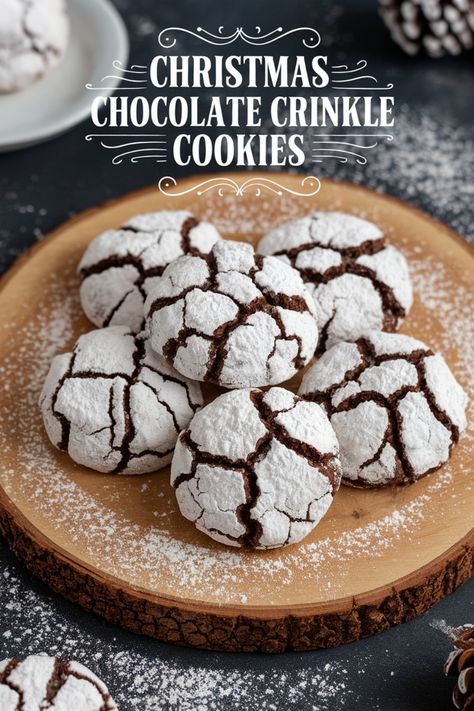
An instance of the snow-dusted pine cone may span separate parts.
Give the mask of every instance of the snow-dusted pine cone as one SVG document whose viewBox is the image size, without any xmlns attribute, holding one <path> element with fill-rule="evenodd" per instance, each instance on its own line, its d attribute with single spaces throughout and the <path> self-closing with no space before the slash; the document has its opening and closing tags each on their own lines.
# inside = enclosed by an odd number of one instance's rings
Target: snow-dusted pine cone
<svg viewBox="0 0 474 711">
<path fill-rule="evenodd" d="M 455 649 L 450 654 L 445 664 L 444 669 L 446 675 L 453 676 L 457 676 L 457 682 L 453 692 L 453 703 L 455 708 L 464 711 L 470 711 L 474 710 L 474 626 L 468 625 L 457 630 L 452 634 L 452 638 Z"/>
<path fill-rule="evenodd" d="M 471 49 L 474 45 L 474 0 L 380 0 L 380 13 L 391 34 L 394 41 L 398 43 L 407 54 L 414 55 L 423 50 L 430 56 L 437 57 L 447 54 L 457 55 L 464 50 Z"/>
</svg>

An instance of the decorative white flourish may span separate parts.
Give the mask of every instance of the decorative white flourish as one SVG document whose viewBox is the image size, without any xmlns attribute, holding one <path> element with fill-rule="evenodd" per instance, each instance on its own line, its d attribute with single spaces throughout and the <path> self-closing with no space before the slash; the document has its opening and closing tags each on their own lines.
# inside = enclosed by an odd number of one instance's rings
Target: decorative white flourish
<svg viewBox="0 0 474 711">
<path fill-rule="evenodd" d="M 126 86 L 107 87 L 102 86 L 96 87 L 89 83 L 86 84 L 86 89 L 91 91 L 118 90 L 136 90 L 145 89 L 147 86 L 147 67 L 144 65 L 133 65 L 128 69 L 124 68 L 121 61 L 116 59 L 112 63 L 113 68 L 119 73 L 106 75 L 101 78 L 101 83 L 110 79 L 128 83 Z M 136 84 L 139 86 L 130 86 L 130 84 Z M 134 75 L 131 77 L 124 75 Z"/>
<path fill-rule="evenodd" d="M 339 154 L 347 154 L 348 156 L 352 156 L 356 158 L 356 163 L 363 165 L 367 165 L 367 157 L 354 151 L 347 150 L 334 148 L 322 149 L 320 148 L 316 154 L 313 154 L 312 162 L 317 163 L 323 162 L 324 158 L 330 157 L 333 158 L 339 158 L 340 162 L 347 162 L 347 157 L 345 160 L 341 160 L 342 155 L 340 156 Z M 324 153 L 327 151 L 332 151 L 335 155 Z"/>
<path fill-rule="evenodd" d="M 176 43 L 176 38 L 174 35 L 179 32 L 187 34 L 197 38 L 209 44 L 222 46 L 230 44 L 239 39 L 251 45 L 264 45 L 269 44 L 292 34 L 299 33 L 304 33 L 308 36 L 302 40 L 304 46 L 313 49 L 319 45 L 321 41 L 320 33 L 313 28 L 307 27 L 301 27 L 292 29 L 284 32 L 282 27 L 278 27 L 270 32 L 263 34 L 260 26 L 255 27 L 256 34 L 252 35 L 246 32 L 242 27 L 238 27 L 230 34 L 224 34 L 224 26 L 218 26 L 217 35 L 201 27 L 197 27 L 195 31 L 180 27 L 169 27 L 162 30 L 158 36 L 158 41 L 161 46 L 165 48 L 172 48 Z"/>
<path fill-rule="evenodd" d="M 313 134 L 314 136 L 319 137 L 327 137 L 334 138 L 332 137 L 355 138 L 384 138 L 389 142 L 393 140 L 393 134 L 370 134 L 366 133 L 358 134 L 335 134 L 337 133 L 323 134 L 318 132 Z"/>
<path fill-rule="evenodd" d="M 124 158 L 129 157 L 131 163 L 136 163 L 140 160 L 145 159 L 155 159 L 155 162 L 160 163 L 166 162 L 166 140 L 157 140 L 166 138 L 166 134 L 89 134 L 85 136 L 86 141 L 91 141 L 95 138 L 100 138 L 100 145 L 104 148 L 110 150 L 118 151 L 124 148 L 132 148 L 132 150 L 117 153 L 112 159 L 112 165 L 118 165 L 122 163 Z M 134 140 L 116 143 L 107 142 L 103 139 L 116 139 L 129 138 Z M 140 148 L 136 146 L 147 146 Z"/>
<path fill-rule="evenodd" d="M 112 63 L 113 68 L 119 71 L 124 73 L 145 74 L 147 73 L 147 65 L 131 65 L 130 69 L 123 68 L 123 63 L 119 60 L 114 60 Z"/>
<path fill-rule="evenodd" d="M 332 88 L 336 90 L 346 90 L 369 91 L 387 91 L 393 89 L 393 83 L 389 83 L 385 86 L 354 86 L 350 87 L 346 86 L 333 86 Z"/>
<path fill-rule="evenodd" d="M 134 86 L 124 86 L 106 87 L 102 86 L 98 87 L 95 87 L 88 82 L 85 86 L 86 89 L 92 91 L 128 91 L 133 90 L 138 91 L 142 89 L 146 88 L 146 85 Z"/>
<path fill-rule="evenodd" d="M 343 145 L 360 148 L 366 149 L 370 149 L 374 148 L 378 145 L 378 141 L 372 144 L 366 145 L 362 145 L 357 143 L 341 141 L 321 140 L 313 140 L 312 143 L 318 145 L 322 144 L 339 145 Z M 313 150 L 327 150 L 322 148 L 317 148 Z"/>
<path fill-rule="evenodd" d="M 346 74 L 355 73 L 361 71 L 367 67 L 367 60 L 359 60 L 356 64 L 356 68 L 351 69 L 346 65 L 332 65 L 332 73 L 339 74 Z"/>
<path fill-rule="evenodd" d="M 323 162 L 324 159 L 329 158 L 336 159 L 341 163 L 348 163 L 348 158 L 344 156 L 340 155 L 332 154 L 325 154 L 324 156 L 320 156 L 320 158 L 313 158 L 312 161 L 314 163 L 319 163 Z"/>
<path fill-rule="evenodd" d="M 313 133 L 316 139 L 311 141 L 313 145 L 312 152 L 312 163 L 320 163 L 329 158 L 337 159 L 341 163 L 347 163 L 349 159 L 348 156 L 354 157 L 359 165 L 367 165 L 367 157 L 360 153 L 342 148 L 339 146 L 347 146 L 361 150 L 370 150 L 377 147 L 379 143 L 378 139 L 369 144 L 365 143 L 351 141 L 337 140 L 339 138 L 352 139 L 356 138 L 375 139 L 383 138 L 389 142 L 393 140 L 393 134 L 327 134 Z"/>
<path fill-rule="evenodd" d="M 350 69 L 347 65 L 334 65 L 331 67 L 332 83 L 332 88 L 336 90 L 353 90 L 384 91 L 393 89 L 393 83 L 389 83 L 384 86 L 378 86 L 378 80 L 373 75 L 367 74 L 360 74 L 363 70 L 367 68 L 367 60 L 359 60 L 356 64 L 355 68 Z M 366 80 L 374 83 L 370 86 L 359 86 L 358 81 Z M 343 78 L 334 78 L 334 75 L 343 75 Z M 350 74 L 354 74 L 358 76 L 349 77 Z M 353 87 L 346 85 L 354 83 Z M 344 84 L 344 86 L 336 86 L 339 84 Z"/>
<path fill-rule="evenodd" d="M 248 190 L 255 190 L 254 195 L 258 197 L 262 194 L 262 190 L 267 190 L 281 197 L 285 193 L 300 197 L 307 197 L 316 195 L 319 191 L 321 186 L 319 179 L 313 176 L 308 176 L 301 181 L 301 187 L 307 188 L 302 191 L 294 190 L 268 178 L 257 177 L 249 178 L 240 184 L 232 178 L 226 177 L 217 177 L 205 180 L 185 190 L 171 192 L 172 189 L 177 186 L 177 182 L 172 176 L 166 176 L 161 178 L 158 184 L 159 190 L 164 194 L 171 197 L 180 197 L 194 192 L 200 196 L 212 190 L 217 190 L 218 195 L 222 197 L 225 193 L 232 193 L 241 198 Z"/>
</svg>

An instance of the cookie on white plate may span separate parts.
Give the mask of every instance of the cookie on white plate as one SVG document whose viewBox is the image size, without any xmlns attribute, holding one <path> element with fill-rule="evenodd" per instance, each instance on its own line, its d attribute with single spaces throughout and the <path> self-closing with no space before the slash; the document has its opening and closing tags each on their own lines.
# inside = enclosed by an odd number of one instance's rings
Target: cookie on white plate
<svg viewBox="0 0 474 711">
<path fill-rule="evenodd" d="M 48 708 L 52 711 L 117 711 L 117 707 L 104 683 L 86 667 L 79 663 L 41 655 L 32 655 L 22 659 L 13 658 L 0 661 L 0 711 L 44 711 Z"/>
<path fill-rule="evenodd" d="M 453 446 L 466 426 L 467 396 L 454 377 L 442 356 L 421 342 L 405 335 L 373 332 L 354 343 L 340 342 L 324 353 L 305 375 L 299 390 L 299 395 L 311 401 L 319 403 L 325 408 L 339 441 L 344 483 L 359 487 L 378 487 L 410 483 L 435 470 L 448 460 Z"/>
<path fill-rule="evenodd" d="M 133 217 L 117 229 L 106 231 L 92 241 L 82 257 L 78 270 L 81 281 L 80 294 L 81 304 L 86 315 L 96 326 L 127 325 L 136 333 L 142 329 L 144 320 L 143 307 L 147 295 L 169 263 L 183 254 L 199 255 L 208 253 L 220 236 L 215 227 L 209 223 L 199 221 L 189 211 L 163 211 L 138 215 Z"/>
<path fill-rule="evenodd" d="M 41 77 L 50 69 L 57 65 L 62 58 L 67 48 L 69 33 L 69 21 L 64 0 L 0 0 L 0 93 L 4 93 L 18 91 Z"/>
<path fill-rule="evenodd" d="M 53 360 L 40 397 L 40 404 L 47 433 L 54 446 L 67 453 L 75 462 L 99 471 L 120 474 L 139 474 L 158 470 L 170 462 L 179 432 L 185 427 L 202 402 L 200 385 L 187 380 L 154 354 L 145 333 L 135 336 L 124 325 L 91 331 L 79 338 L 72 352 L 56 356 Z"/>
<path fill-rule="evenodd" d="M 341 473 L 336 436 L 323 410 L 316 403 L 306 402 L 286 389 L 274 387 L 265 392 L 257 389 L 236 390 L 223 394 L 196 414 L 187 429 L 180 434 L 171 466 L 171 478 L 181 513 L 195 524 L 198 529 L 217 541 L 232 546 L 265 549 L 288 545 L 300 541 L 318 524 L 329 508 L 340 482 Z"/>
<path fill-rule="evenodd" d="M 195 380 L 211 382 L 229 388 L 239 388 L 282 383 L 308 363 L 315 351 L 318 335 L 313 301 L 298 272 L 276 258 L 257 255 L 250 244 L 222 240 L 216 243 L 208 255 L 200 257 L 181 257 L 166 268 L 158 284 L 150 293 L 145 306 L 152 347 L 181 373 Z"/>
<path fill-rule="evenodd" d="M 410 279 L 406 260 L 400 251 L 388 244 L 381 230 L 374 224 L 353 215 L 337 212 L 315 212 L 309 216 L 283 224 L 269 232 L 259 243 L 257 251 L 266 255 L 275 255 L 298 270 L 311 293 L 317 307 L 316 317 L 320 333 L 319 352 L 342 340 L 355 340 L 371 330 L 395 331 L 411 307 L 413 299 Z"/>
</svg>

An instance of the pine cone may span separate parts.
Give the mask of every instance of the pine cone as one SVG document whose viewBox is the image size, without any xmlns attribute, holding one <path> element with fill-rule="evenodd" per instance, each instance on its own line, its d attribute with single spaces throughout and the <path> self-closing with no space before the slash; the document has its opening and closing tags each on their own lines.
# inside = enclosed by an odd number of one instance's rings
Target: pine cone
<svg viewBox="0 0 474 711">
<path fill-rule="evenodd" d="M 467 626 L 454 631 L 452 638 L 455 648 L 450 654 L 445 664 L 444 669 L 445 674 L 451 676 L 457 676 L 457 684 L 453 691 L 453 703 L 456 709 L 463 711 L 474 711 L 474 626 Z"/>
<path fill-rule="evenodd" d="M 380 0 L 380 13 L 394 40 L 410 55 L 414 55 L 423 49 L 429 56 L 438 57 L 447 54 L 457 55 L 463 50 L 472 48 L 474 44 L 474 0 Z"/>
</svg>

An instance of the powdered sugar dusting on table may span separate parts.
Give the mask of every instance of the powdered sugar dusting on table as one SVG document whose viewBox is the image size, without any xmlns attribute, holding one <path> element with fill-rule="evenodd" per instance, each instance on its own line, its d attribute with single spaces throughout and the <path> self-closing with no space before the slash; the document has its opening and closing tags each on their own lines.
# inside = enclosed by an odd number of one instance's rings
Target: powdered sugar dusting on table
<svg viewBox="0 0 474 711">
<path fill-rule="evenodd" d="M 167 497 L 162 513 L 155 512 L 152 523 L 144 529 L 112 509 L 119 497 L 112 481 L 104 476 L 103 486 L 111 504 L 108 508 L 61 470 L 61 462 L 50 446 L 43 432 L 37 406 L 38 393 L 52 357 L 70 346 L 76 329 L 75 319 L 80 311 L 74 282 L 66 289 L 62 280 L 53 280 L 47 298 L 33 321 L 19 326 L 23 344 L 4 365 L 2 374 L 4 382 L 14 379 L 18 357 L 35 357 L 23 383 L 19 384 L 18 413 L 0 413 L 11 420 L 11 427 L 21 426 L 23 437 L 20 450 L 14 454 L 22 466 L 6 472 L 3 478 L 7 489 L 13 484 L 33 498 L 37 512 L 57 529 L 67 529 L 72 541 L 78 542 L 89 559 L 94 561 L 97 544 L 107 553 L 107 572 L 136 582 L 143 575 L 152 587 L 160 585 L 161 592 L 164 577 L 174 594 L 221 603 L 252 604 L 252 593 L 241 586 L 244 576 L 258 576 L 260 583 L 259 594 L 272 604 L 276 579 L 281 587 L 289 585 L 295 577 L 318 580 L 328 598 L 338 597 L 338 586 L 343 583 L 348 560 L 380 558 L 397 540 L 410 539 L 417 546 L 416 534 L 434 496 L 457 497 L 451 486 L 452 472 L 449 465 L 431 476 L 423 491 L 378 520 L 361 520 L 360 524 L 337 539 L 323 537 L 271 556 L 240 553 L 193 543 L 174 537 L 169 530 L 169 519 L 177 515 L 176 503 L 168 487 L 164 487 L 159 496 Z M 457 355 L 456 361 L 450 363 L 456 375 L 470 392 L 471 412 L 468 418 L 472 422 L 472 404 L 474 400 L 473 311 L 472 295 L 461 285 L 448 285 L 444 267 L 434 260 L 417 258 L 416 253 L 411 255 L 410 263 L 415 289 L 415 299 L 419 299 L 434 322 L 441 319 L 443 326 L 441 341 L 433 345 L 443 350 L 454 350 Z M 144 478 L 138 493 L 149 500 L 148 479 Z M 410 331 L 416 333 L 419 327 L 415 317 L 409 321 Z M 329 565 L 337 567 L 338 577 L 326 575 Z M 0 437 L 2 451 L 7 452 L 11 444 Z M 32 494 L 30 480 L 34 471 L 36 485 Z"/>
<path fill-rule="evenodd" d="M 474 131 L 472 127 L 456 126 L 425 113 L 414 113 L 411 107 L 401 106 L 397 112 L 392 141 L 382 142 L 371 152 L 366 165 L 358 165 L 354 160 L 341 165 L 338 160 L 328 160 L 315 166 L 309 157 L 303 168 L 306 174 L 316 175 L 322 181 L 321 194 L 325 192 L 324 178 L 328 177 L 351 181 L 400 198 L 426 210 L 430 214 L 448 224 L 468 239 L 474 242 L 474 223 L 472 219 L 472 205 L 474 197 L 474 187 L 471 174 L 474 157 Z M 259 199 L 254 201 L 248 213 L 242 215 L 242 202 L 231 191 L 221 197 L 208 193 L 208 208 L 202 218 L 212 220 L 215 205 L 225 203 L 225 209 L 220 209 L 216 227 L 228 234 L 240 232 L 250 235 L 256 223 L 259 231 L 263 234 L 274 226 L 271 207 L 272 201 L 263 192 Z M 285 200 L 280 203 L 280 222 L 302 216 L 301 204 L 294 200 Z M 308 129 L 304 139 L 308 155 L 313 135 L 314 129 Z M 335 202 L 331 209 L 343 209 L 342 205 Z M 266 125 L 261 128 L 264 133 L 272 129 Z"/>
<path fill-rule="evenodd" d="M 313 657 L 293 657 L 291 674 L 273 665 L 250 666 L 244 670 L 225 668 L 214 655 L 201 654 L 201 664 L 182 663 L 188 652 L 167 647 L 161 658 L 150 659 L 143 653 L 139 638 L 129 638 L 126 643 L 109 635 L 105 645 L 84 630 L 80 617 L 63 616 L 52 599 L 25 586 L 11 565 L 7 565 L 0 576 L 0 586 L 5 590 L 6 610 L 0 611 L 0 621 L 3 631 L 0 637 L 0 659 L 3 645 L 20 652 L 22 656 L 46 652 L 82 662 L 105 681 L 119 708 L 128 711 L 157 711 L 161 709 L 178 709 L 182 711 L 220 711 L 224 709 L 260 709 L 264 711 L 276 711 L 276 700 L 284 697 L 287 709 L 300 709 L 309 698 L 317 711 L 332 710 L 334 700 L 358 705 L 357 695 L 348 687 L 349 667 L 345 660 L 317 663 Z"/>
</svg>

